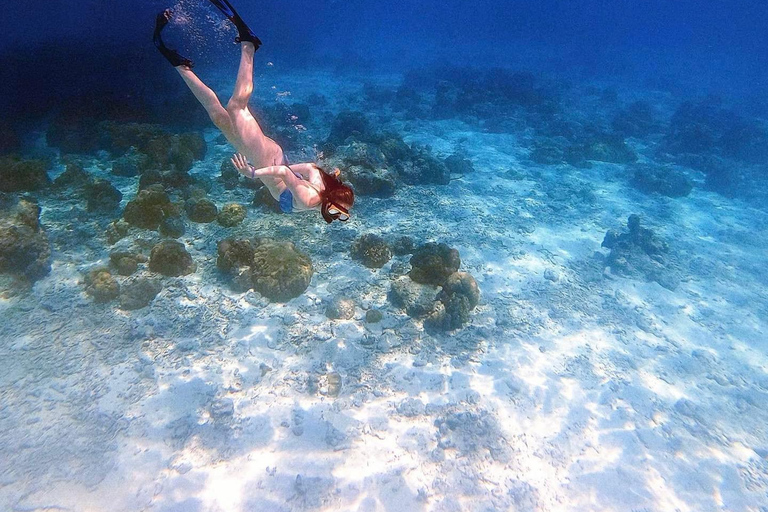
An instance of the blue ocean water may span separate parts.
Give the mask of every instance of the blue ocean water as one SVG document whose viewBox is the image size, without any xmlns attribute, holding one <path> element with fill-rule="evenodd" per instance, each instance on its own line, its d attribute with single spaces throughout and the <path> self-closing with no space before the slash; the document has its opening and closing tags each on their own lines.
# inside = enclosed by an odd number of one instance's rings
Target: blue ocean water
<svg viewBox="0 0 768 512">
<path fill-rule="evenodd" d="M 451 510 L 756 511 L 768 510 L 768 279 L 765 256 L 768 245 L 768 3 L 752 1 L 488 1 L 231 1 L 262 43 L 237 90 L 238 65 L 250 59 L 234 25 L 207 0 L 111 2 L 87 0 L 5 4 L 0 35 L 0 414 L 0 510 L 114 511 Z M 171 8 L 163 42 L 196 65 L 175 70 L 152 42 L 157 14 Z M 237 169 L 236 153 L 244 154 L 253 166 Z"/>
</svg>

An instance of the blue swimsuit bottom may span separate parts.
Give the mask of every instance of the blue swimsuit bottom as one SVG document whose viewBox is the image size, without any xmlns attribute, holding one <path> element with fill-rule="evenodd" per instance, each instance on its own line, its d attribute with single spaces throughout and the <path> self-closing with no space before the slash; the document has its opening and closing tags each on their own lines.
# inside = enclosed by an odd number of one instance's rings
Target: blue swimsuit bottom
<svg viewBox="0 0 768 512">
<path fill-rule="evenodd" d="M 292 213 L 293 209 L 293 197 L 292 193 L 290 189 L 286 188 L 279 197 L 279 204 L 280 210 L 284 213 Z M 290 166 L 287 156 L 283 155 L 283 165 Z M 300 179 L 303 179 L 303 177 L 297 173 L 294 172 L 294 175 Z"/>
</svg>

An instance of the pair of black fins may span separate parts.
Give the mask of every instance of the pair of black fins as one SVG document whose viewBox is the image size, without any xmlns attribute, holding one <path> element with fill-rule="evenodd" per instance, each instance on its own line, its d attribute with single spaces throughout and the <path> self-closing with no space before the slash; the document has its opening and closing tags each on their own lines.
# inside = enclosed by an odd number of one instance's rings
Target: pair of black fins
<svg viewBox="0 0 768 512">
<path fill-rule="evenodd" d="M 174 67 L 182 66 L 193 67 L 192 61 L 180 55 L 177 51 L 167 48 L 161 38 L 161 32 L 171 18 L 173 13 L 170 9 L 166 9 L 157 15 L 155 30 L 153 38 L 154 44 L 161 53 Z M 234 24 L 238 31 L 238 35 L 235 39 L 236 43 L 247 42 L 251 42 L 257 50 L 262 44 L 258 37 L 254 34 L 238 14 L 228 0 L 208 0 Z"/>
</svg>

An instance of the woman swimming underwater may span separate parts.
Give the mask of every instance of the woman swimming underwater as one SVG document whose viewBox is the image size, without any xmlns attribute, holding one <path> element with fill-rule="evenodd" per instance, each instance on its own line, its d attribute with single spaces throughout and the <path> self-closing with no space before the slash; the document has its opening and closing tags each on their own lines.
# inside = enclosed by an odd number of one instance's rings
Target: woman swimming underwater
<svg viewBox="0 0 768 512">
<path fill-rule="evenodd" d="M 249 28 L 227 0 L 208 0 L 234 24 L 238 31 L 238 37 L 234 40 L 241 44 L 241 59 L 233 95 L 224 109 L 215 93 L 199 79 L 191 69 L 192 62 L 166 46 L 162 41 L 161 32 L 173 15 L 169 8 L 157 15 L 153 43 L 179 73 L 199 102 L 203 105 L 213 122 L 238 152 L 231 161 L 241 174 L 252 179 L 259 178 L 278 202 L 282 211 L 289 213 L 295 210 L 320 210 L 325 221 L 330 223 L 334 220 L 345 221 L 349 219 L 349 211 L 354 202 L 354 194 L 351 188 L 340 181 L 336 176 L 326 172 L 313 163 L 302 163 L 289 166 L 282 149 L 275 141 L 265 135 L 247 106 L 253 90 L 253 55 L 262 43 Z"/>
</svg>

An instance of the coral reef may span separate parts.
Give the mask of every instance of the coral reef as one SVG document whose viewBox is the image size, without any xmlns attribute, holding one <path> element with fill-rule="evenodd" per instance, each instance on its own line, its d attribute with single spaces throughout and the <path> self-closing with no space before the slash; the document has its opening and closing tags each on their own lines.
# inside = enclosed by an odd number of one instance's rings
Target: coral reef
<svg viewBox="0 0 768 512">
<path fill-rule="evenodd" d="M 210 223 L 217 219 L 218 214 L 218 210 L 215 204 L 211 201 L 205 198 L 200 198 L 194 197 L 187 200 L 185 204 L 185 208 L 189 219 L 194 222 L 201 223 Z"/>
<path fill-rule="evenodd" d="M 88 294 L 92 296 L 95 302 L 103 303 L 116 299 L 120 293 L 120 287 L 118 283 L 111 274 L 109 270 L 105 268 L 97 268 L 90 271 L 85 277 L 85 289 Z"/>
<path fill-rule="evenodd" d="M 228 238 L 218 242 L 218 250 L 217 267 L 225 274 L 229 276 L 231 280 L 231 285 L 234 291 L 242 292 L 246 291 L 252 287 L 252 283 L 250 267 L 253 263 L 254 251 L 253 244 L 247 240 Z"/>
<path fill-rule="evenodd" d="M 50 261 L 51 249 L 47 236 L 41 228 L 39 223 L 40 207 L 36 204 L 26 200 L 0 194 L 0 273 L 7 273 L 33 282 L 47 275 L 50 271 Z"/>
<path fill-rule="evenodd" d="M 51 183 L 50 177 L 47 172 L 49 166 L 48 162 L 41 160 L 29 160 L 23 159 L 13 156 L 0 157 L 0 192 L 35 191 L 48 187 Z"/>
<path fill-rule="evenodd" d="M 412 268 L 409 274 L 412 280 L 418 283 L 429 284 L 437 286 L 441 286 L 449 276 L 458 270 L 461 262 L 459 252 L 442 243 L 427 243 L 417 248 L 410 260 Z"/>
<path fill-rule="evenodd" d="M 633 169 L 633 177 L 630 183 L 637 189 L 648 194 L 656 193 L 670 197 L 683 197 L 688 195 L 691 191 L 693 187 L 691 182 L 687 177 L 685 173 L 678 168 L 666 166 L 659 166 L 648 164 L 636 164 Z"/>
<path fill-rule="evenodd" d="M 293 243 L 266 239 L 260 239 L 256 243 L 251 271 L 254 289 L 267 298 L 276 302 L 286 302 L 302 294 L 309 286 L 313 272 L 312 262 L 309 256 L 297 250 Z"/>
<path fill-rule="evenodd" d="M 244 206 L 236 203 L 230 203 L 223 206 L 217 217 L 217 222 L 224 227 L 232 227 L 241 223 L 246 217 L 247 212 Z"/>
<path fill-rule="evenodd" d="M 152 248 L 149 260 L 149 270 L 168 276 L 180 276 L 190 274 L 196 270 L 196 266 L 183 244 L 175 241 L 163 241 Z"/>
<path fill-rule="evenodd" d="M 83 168 L 81 164 L 75 161 L 70 161 L 66 163 L 65 171 L 58 176 L 53 182 L 54 187 L 59 188 L 65 188 L 69 187 L 76 188 L 82 187 L 91 182 L 91 176 Z"/>
<path fill-rule="evenodd" d="M 121 286 L 120 297 L 120 308 L 124 310 L 137 310 L 148 306 L 162 289 L 162 285 L 158 280 L 144 277 L 139 277 L 128 281 Z"/>
<path fill-rule="evenodd" d="M 88 211 L 111 212 L 117 209 L 122 198 L 122 193 L 109 182 L 109 181 L 97 178 L 84 186 L 84 195 L 86 199 Z"/>
<path fill-rule="evenodd" d="M 171 212 L 173 209 L 169 198 L 161 185 L 154 185 L 146 189 L 140 191 L 136 198 L 128 202 L 123 213 L 123 217 L 126 222 L 139 228 L 155 230 L 159 226 L 166 214 Z"/>
<path fill-rule="evenodd" d="M 611 231 L 607 232 L 601 246 L 611 250 L 605 262 L 613 274 L 625 277 L 644 279 L 648 281 L 654 281 L 667 289 L 675 289 L 680 279 L 677 269 L 669 253 L 668 243 L 658 239 L 652 231 L 641 226 L 641 216 L 634 214 L 629 216 L 627 225 L 629 231 L 622 233 Z"/>
<path fill-rule="evenodd" d="M 409 316 L 416 318 L 423 317 L 431 313 L 436 306 L 435 302 L 435 298 L 438 292 L 437 286 L 426 284 L 422 284 L 415 282 L 407 276 L 399 276 L 392 281 L 388 297 L 391 303 L 397 307 L 403 308 Z"/>
<path fill-rule="evenodd" d="M 353 260 L 359 261 L 368 268 L 381 268 L 391 259 L 392 253 L 384 239 L 377 235 L 373 234 L 365 234 L 354 241 L 351 248 L 351 256 Z"/>
</svg>

